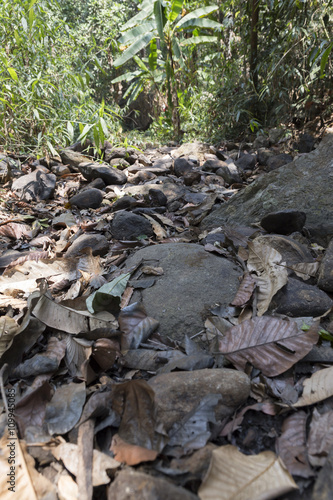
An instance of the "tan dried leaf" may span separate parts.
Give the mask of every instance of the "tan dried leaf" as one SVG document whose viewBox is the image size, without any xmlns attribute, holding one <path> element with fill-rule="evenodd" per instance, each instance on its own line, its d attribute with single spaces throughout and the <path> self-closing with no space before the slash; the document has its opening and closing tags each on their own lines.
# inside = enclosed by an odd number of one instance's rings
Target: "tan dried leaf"
<svg viewBox="0 0 333 500">
<path fill-rule="evenodd" d="M 152 217 L 145 214 L 144 213 L 145 218 L 147 218 L 152 226 L 154 232 L 156 236 L 157 240 L 161 240 L 167 237 L 168 236 L 167 233 L 161 225 L 153 218 Z"/>
<path fill-rule="evenodd" d="M 249 272 L 256 272 L 256 280 L 258 288 L 258 316 L 262 316 L 267 310 L 273 297 L 279 289 L 280 289 L 288 282 L 288 273 L 286 268 L 282 266 L 281 262 L 282 258 L 281 254 L 267 244 L 258 237 L 248 244 L 250 250 L 247 265 Z"/>
<path fill-rule="evenodd" d="M 319 262 L 314 262 L 312 263 L 297 263 L 290 266 L 297 276 L 304 280 L 307 280 L 311 278 L 311 277 L 315 277 L 319 268 Z"/>
<path fill-rule="evenodd" d="M 201 500 L 247 500 L 251 499 L 262 500 L 271 499 L 293 490 L 297 489 L 297 485 L 285 467 L 280 458 L 270 451 L 266 451 L 256 455 L 245 456 L 235 447 L 231 445 L 225 445 L 213 451 L 211 463 L 207 475 L 204 480 L 199 489 L 198 494 Z"/>
<path fill-rule="evenodd" d="M 303 386 L 303 391 L 302 396 L 298 400 L 293 406 L 296 407 L 301 407 L 313 404 L 333 396 L 333 365 L 332 367 L 323 369 L 316 372 L 310 377 L 304 381 Z"/>
</svg>

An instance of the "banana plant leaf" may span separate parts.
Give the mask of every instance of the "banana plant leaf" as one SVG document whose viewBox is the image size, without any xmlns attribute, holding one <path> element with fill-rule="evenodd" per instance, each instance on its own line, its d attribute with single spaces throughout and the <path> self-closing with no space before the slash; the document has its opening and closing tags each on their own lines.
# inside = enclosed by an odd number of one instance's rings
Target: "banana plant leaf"
<svg viewBox="0 0 333 500">
<path fill-rule="evenodd" d="M 129 60 L 141 50 L 149 44 L 154 35 L 153 33 L 146 33 L 139 38 L 127 49 L 124 52 L 121 56 L 114 61 L 114 67 L 118 67 L 122 65 Z"/>
</svg>

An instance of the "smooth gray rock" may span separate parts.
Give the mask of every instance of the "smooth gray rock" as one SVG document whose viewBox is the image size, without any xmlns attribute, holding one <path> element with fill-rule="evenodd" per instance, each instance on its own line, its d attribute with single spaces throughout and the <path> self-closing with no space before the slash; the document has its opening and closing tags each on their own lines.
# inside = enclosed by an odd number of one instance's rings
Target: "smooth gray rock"
<svg viewBox="0 0 333 500">
<path fill-rule="evenodd" d="M 56 182 L 56 176 L 53 174 L 48 174 L 39 169 L 29 174 L 24 175 L 13 181 L 12 186 L 12 190 L 23 200 L 27 202 L 33 201 L 37 201 L 46 200 L 52 198 L 54 193 Z"/>
<path fill-rule="evenodd" d="M 107 185 L 111 185 L 115 184 L 119 185 L 127 183 L 127 178 L 125 174 L 121 171 L 111 166 L 106 164 L 90 163 L 83 163 L 78 166 L 78 169 L 83 176 L 86 180 L 91 181 L 97 178 L 101 178 L 105 183 Z"/>
<path fill-rule="evenodd" d="M 138 202 L 134 197 L 128 196 L 125 195 L 114 202 L 112 206 L 112 211 L 117 212 L 115 211 L 121 210 L 130 209 L 137 206 Z"/>
<path fill-rule="evenodd" d="M 237 226 L 246 225 L 260 221 L 266 214 L 283 209 L 293 209 L 306 212 L 307 227 L 312 226 L 325 225 L 328 221 L 333 219 L 332 189 L 333 181 L 333 129 L 331 128 L 315 151 L 300 157 L 278 169 L 261 176 L 255 181 L 233 197 L 229 202 L 224 204 L 206 217 L 201 224 L 201 229 L 207 229 L 217 227 L 225 224 Z"/>
<path fill-rule="evenodd" d="M 134 240 L 139 237 L 146 236 L 153 236 L 154 234 L 152 227 L 149 221 L 144 217 L 128 212 L 118 212 L 115 216 L 111 224 L 111 231 L 112 235 L 115 239 L 122 240 Z"/>
<path fill-rule="evenodd" d="M 121 471 L 117 474 L 116 478 L 111 484 L 108 490 L 107 500 L 192 500 L 199 500 L 198 496 L 183 488 L 174 484 L 166 479 L 143 473 L 130 468 L 128 468 Z"/>
<path fill-rule="evenodd" d="M 103 200 L 103 196 L 102 192 L 98 189 L 93 188 L 89 188 L 78 193 L 69 199 L 70 206 L 76 206 L 80 209 L 91 208 L 99 208 Z"/>
<path fill-rule="evenodd" d="M 239 159 L 235 161 L 235 165 L 241 170 L 244 171 L 249 170 L 253 170 L 255 166 L 256 162 L 256 156 L 249 154 L 245 154 L 239 157 Z"/>
<path fill-rule="evenodd" d="M 203 165 L 202 165 L 201 169 L 206 172 L 214 172 L 214 173 L 220 169 L 220 168 L 227 167 L 227 163 L 224 161 L 217 159 L 207 159 Z"/>
<path fill-rule="evenodd" d="M 248 376 L 244 373 L 236 370 L 228 369 L 204 369 L 187 372 L 181 371 L 157 375 L 149 380 L 149 384 L 155 392 L 155 401 L 157 413 L 157 421 L 162 422 L 167 430 L 170 429 L 175 422 L 179 422 L 186 414 L 194 409 L 207 394 L 220 394 L 222 397 L 216 407 L 215 411 L 217 422 L 228 415 L 236 408 L 244 403 L 250 394 L 250 381 Z"/>
<path fill-rule="evenodd" d="M 63 150 L 59 152 L 59 154 L 64 165 L 69 165 L 73 167 L 77 168 L 80 163 L 86 162 L 86 163 L 91 161 L 91 157 L 90 159 L 89 156 L 86 156 L 80 152 L 72 150 L 72 149 L 67 148 Z"/>
<path fill-rule="evenodd" d="M 168 179 L 164 179 L 163 182 L 159 183 L 160 184 L 155 183 L 155 184 L 151 183 L 138 186 L 126 186 L 123 190 L 126 194 L 133 195 L 137 195 L 139 194 L 144 196 L 149 194 L 149 189 L 158 189 L 162 191 L 167 198 L 169 203 L 179 199 L 184 196 L 185 192 L 186 192 L 186 188 L 182 186 L 169 181 Z"/>
<path fill-rule="evenodd" d="M 269 171 L 271 171 L 281 167 L 293 161 L 293 157 L 289 154 L 281 153 L 282 154 L 275 155 L 268 158 L 266 163 L 268 172 Z"/>
<path fill-rule="evenodd" d="M 110 245 L 109 241 L 103 235 L 99 234 L 83 234 L 77 238 L 65 253 L 65 257 L 72 257 L 78 255 L 84 248 L 88 247 L 92 249 L 92 255 L 104 255 L 108 252 Z"/>
<path fill-rule="evenodd" d="M 217 175 L 223 178 L 227 184 L 240 183 L 241 181 L 241 177 L 237 168 L 235 164 L 231 163 L 221 167 L 216 171 L 216 175 Z"/>
<path fill-rule="evenodd" d="M 268 214 L 264 216 L 260 223 L 263 228 L 268 232 L 281 234 L 286 235 L 302 230 L 304 226 L 306 219 L 306 214 L 303 212 L 297 210 L 293 210 L 289 209 L 289 210 L 280 211 Z"/>
<path fill-rule="evenodd" d="M 258 161 L 260 165 L 266 166 L 267 164 L 268 159 L 274 156 L 274 152 L 269 149 L 265 148 L 261 148 L 258 150 L 257 157 Z"/>
<path fill-rule="evenodd" d="M 333 304 L 333 302 L 327 294 L 315 286 L 310 285 L 302 281 L 289 277 L 287 285 L 277 292 L 272 301 L 271 308 L 275 310 L 275 312 L 293 317 L 300 317 L 311 316 L 316 317 L 325 313 Z"/>
<path fill-rule="evenodd" d="M 238 277 L 242 274 L 241 270 L 228 260 L 205 251 L 201 245 L 182 243 L 161 244 L 141 249 L 127 259 L 128 268 L 136 264 L 143 259 L 144 263 L 163 268 L 165 274 L 157 277 L 155 285 L 142 291 L 135 291 L 131 302 L 142 301 L 148 314 L 160 322 L 159 332 L 163 336 L 183 341 L 185 334 L 192 336 L 204 328 L 204 322 L 209 313 L 209 309 L 217 303 L 227 305 L 233 298 L 239 286 Z"/>
<path fill-rule="evenodd" d="M 333 239 L 332 239 L 326 251 L 320 267 L 319 275 L 318 280 L 318 285 L 321 289 L 331 293 L 333 292 Z"/>
<path fill-rule="evenodd" d="M 184 158 L 176 158 L 174 161 L 174 172 L 177 177 L 180 177 L 185 175 L 193 170 L 193 163 Z"/>
</svg>

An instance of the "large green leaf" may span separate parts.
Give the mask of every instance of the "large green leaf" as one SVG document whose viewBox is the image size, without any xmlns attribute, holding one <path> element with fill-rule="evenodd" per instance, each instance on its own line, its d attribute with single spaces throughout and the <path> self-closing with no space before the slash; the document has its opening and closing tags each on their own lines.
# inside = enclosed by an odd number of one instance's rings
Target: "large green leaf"
<svg viewBox="0 0 333 500">
<path fill-rule="evenodd" d="M 135 101 L 138 96 L 143 90 L 143 81 L 139 80 L 135 85 L 128 99 L 127 104 L 128 105 Z"/>
<path fill-rule="evenodd" d="M 202 17 L 206 16 L 215 11 L 219 8 L 216 4 L 215 6 L 210 6 L 197 9 L 191 12 L 185 16 L 177 23 L 176 27 L 178 28 L 180 27 L 190 19 Z"/>
<path fill-rule="evenodd" d="M 138 39 L 127 49 L 126 49 L 122 55 L 114 61 L 114 67 L 118 67 L 122 65 L 129 60 L 143 48 L 147 46 L 153 37 L 153 33 L 147 33 L 147 34 L 140 36 L 142 37 Z"/>
<path fill-rule="evenodd" d="M 155 20 L 151 20 L 137 26 L 136 26 L 125 33 L 118 39 L 118 43 L 124 45 L 128 45 L 130 41 L 131 44 L 135 39 L 141 35 L 156 29 L 156 24 Z"/>
<path fill-rule="evenodd" d="M 186 39 L 181 42 L 181 46 L 190 45 L 194 45 L 204 43 L 215 43 L 218 41 L 218 37 L 214 36 L 196 36 L 188 39 Z"/>
<path fill-rule="evenodd" d="M 178 16 L 181 13 L 182 9 L 183 1 L 181 0 L 173 0 L 170 13 L 169 12 L 168 20 L 171 22 L 173 22 Z"/>
<path fill-rule="evenodd" d="M 221 24 L 215 21 L 209 20 L 211 19 L 199 18 L 192 18 L 194 19 L 189 19 L 184 23 L 182 24 L 181 28 L 196 27 L 212 29 L 216 29 L 221 30 L 222 26 Z"/>
<path fill-rule="evenodd" d="M 140 71 L 131 71 L 133 72 L 128 72 L 123 74 L 116 78 L 111 81 L 112 84 L 117 83 L 122 81 L 126 81 L 128 82 L 132 80 L 142 72 Z"/>
<path fill-rule="evenodd" d="M 164 13 L 164 9 L 161 0 L 156 0 L 155 4 L 154 5 L 154 12 L 156 23 L 158 33 L 162 44 L 164 43 L 164 27 L 166 23 L 166 19 Z"/>
<path fill-rule="evenodd" d="M 146 2 L 141 11 L 133 17 L 121 27 L 121 31 L 125 31 L 135 26 L 145 19 L 149 17 L 153 12 L 154 4 L 156 2 Z"/>
<path fill-rule="evenodd" d="M 86 299 L 86 304 L 88 311 L 92 314 L 96 312 L 105 310 L 110 312 L 114 311 L 115 312 L 118 310 L 121 298 L 121 294 L 122 295 L 127 285 L 130 276 L 130 272 L 125 274 L 122 274 L 110 282 L 104 285 Z"/>
<path fill-rule="evenodd" d="M 8 67 L 7 70 L 11 77 L 14 81 L 18 82 L 18 76 L 16 72 L 13 67 Z"/>
<path fill-rule="evenodd" d="M 149 71 L 147 67 L 141 59 L 137 56 L 133 56 L 133 59 L 139 67 L 140 69 L 146 72 L 150 72 Z"/>
<path fill-rule="evenodd" d="M 157 67 L 157 43 L 156 38 L 155 38 L 151 40 L 150 45 L 150 51 L 148 60 L 151 71 L 154 71 Z"/>
<path fill-rule="evenodd" d="M 172 46 L 174 54 L 182 69 L 183 67 L 184 69 L 184 61 L 179 43 L 178 44 L 178 39 L 175 37 L 173 37 L 172 42 Z"/>
<path fill-rule="evenodd" d="M 332 50 L 333 46 L 333 42 L 330 43 L 330 44 L 324 52 L 321 59 L 320 70 L 320 77 L 322 78 L 324 75 L 325 66 L 326 66 L 328 58 Z"/>
<path fill-rule="evenodd" d="M 86 124 L 77 140 L 78 142 L 84 139 L 87 135 L 89 131 L 90 131 L 94 124 Z"/>
</svg>

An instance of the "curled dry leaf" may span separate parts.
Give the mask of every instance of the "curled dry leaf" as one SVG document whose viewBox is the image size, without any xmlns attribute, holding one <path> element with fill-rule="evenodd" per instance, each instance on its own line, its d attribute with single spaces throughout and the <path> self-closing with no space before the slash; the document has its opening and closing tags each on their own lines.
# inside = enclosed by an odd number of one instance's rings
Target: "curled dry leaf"
<svg viewBox="0 0 333 500">
<path fill-rule="evenodd" d="M 141 343 L 148 339 L 148 338 L 159 325 L 159 321 L 147 316 L 144 308 L 141 304 L 135 303 L 122 309 L 122 310 L 118 317 L 119 327 L 123 333 L 121 341 L 121 345 L 122 351 L 138 348 Z"/>
<path fill-rule="evenodd" d="M 110 449 L 114 454 L 116 460 L 131 466 L 133 466 L 143 462 L 150 461 L 154 461 L 158 455 L 157 451 L 149 449 L 139 446 L 130 444 L 121 439 L 117 433 L 113 438 L 111 444 Z"/>
<path fill-rule="evenodd" d="M 26 237 L 30 239 L 32 238 L 32 231 L 29 225 L 13 222 L 11 222 L 7 224 L 0 227 L 0 236 L 5 237 L 7 237 L 16 240 L 20 240 L 22 237 Z"/>
<path fill-rule="evenodd" d="M 306 427 L 307 415 L 304 411 L 300 411 L 291 415 L 284 420 L 282 427 L 282 433 L 276 442 L 276 451 L 279 457 L 282 459 L 290 474 L 307 478 L 313 476 L 314 474 L 308 462 L 306 442 Z"/>
<path fill-rule="evenodd" d="M 167 233 L 159 223 L 152 217 L 146 214 L 144 214 L 144 217 L 147 218 L 152 226 L 154 232 L 156 236 L 157 240 L 161 240 L 167 237 L 168 236 Z"/>
<path fill-rule="evenodd" d="M 293 490 L 297 489 L 297 485 L 285 467 L 280 458 L 270 451 L 266 451 L 256 455 L 247 456 L 238 451 L 237 448 L 231 445 L 227 445 L 219 448 L 213 451 L 211 463 L 207 475 L 199 489 L 198 494 L 201 500 L 244 500 L 253 499 L 268 500 Z"/>
<path fill-rule="evenodd" d="M 315 277 L 319 268 L 319 262 L 314 262 L 312 263 L 297 263 L 290 266 L 297 276 L 304 280 L 307 280 L 311 278 L 311 277 Z"/>
<path fill-rule="evenodd" d="M 282 320 L 274 317 L 265 316 L 251 319 L 229 329 L 219 341 L 219 349 L 239 370 L 244 370 L 248 363 L 261 370 L 264 375 L 271 376 L 275 376 L 284 372 L 305 356 L 311 349 L 318 339 L 318 335 L 315 329 L 310 328 L 307 332 L 299 330 L 295 322 Z"/>
<path fill-rule="evenodd" d="M 92 314 L 99 311 L 118 311 L 122 295 L 126 288 L 128 281 L 130 277 L 130 273 L 126 273 L 120 275 L 114 279 L 110 282 L 105 284 L 95 292 L 87 298 L 86 303 L 88 311 Z"/>
<path fill-rule="evenodd" d="M 303 386 L 303 391 L 302 395 L 294 405 L 294 407 L 301 407 L 313 404 L 333 396 L 333 365 L 332 367 L 323 369 L 316 372 L 309 378 L 304 381 Z"/>
<path fill-rule="evenodd" d="M 310 431 L 308 441 L 308 448 L 309 460 L 312 466 L 317 467 L 322 467 L 326 461 L 333 444 L 333 410 L 330 410 L 322 414 L 315 408 L 314 409 L 310 426 Z"/>
<path fill-rule="evenodd" d="M 110 483 L 110 478 L 106 472 L 108 469 L 112 470 L 116 469 L 120 466 L 120 462 L 105 454 L 97 450 L 93 450 L 93 457 L 92 476 L 93 486 L 97 486 Z M 51 450 L 53 455 L 58 461 L 62 461 L 68 471 L 77 477 L 79 470 L 79 449 L 78 445 L 70 443 L 62 443 Z"/>
<path fill-rule="evenodd" d="M 286 268 L 281 265 L 282 255 L 273 248 L 263 242 L 259 236 L 253 242 L 249 242 L 248 245 L 250 250 L 247 265 L 249 272 L 256 272 L 256 280 L 258 288 L 258 316 L 262 316 L 267 310 L 273 297 L 279 289 L 280 289 L 288 282 L 288 273 Z"/>
<path fill-rule="evenodd" d="M 92 353 L 92 357 L 97 363 L 101 369 L 105 371 L 109 369 L 114 365 L 115 361 L 120 354 L 120 345 L 118 341 L 114 339 L 101 338 L 96 341 L 93 347 Z"/>
<path fill-rule="evenodd" d="M 242 306 L 246 304 L 250 299 L 256 285 L 256 281 L 253 278 L 250 273 L 245 273 L 243 279 L 237 292 L 235 297 L 231 303 L 231 305 L 236 306 Z"/>
<path fill-rule="evenodd" d="M 146 265 L 141 268 L 141 272 L 148 275 L 152 275 L 159 276 L 164 274 L 163 268 L 161 267 L 157 267 Z"/>
</svg>

